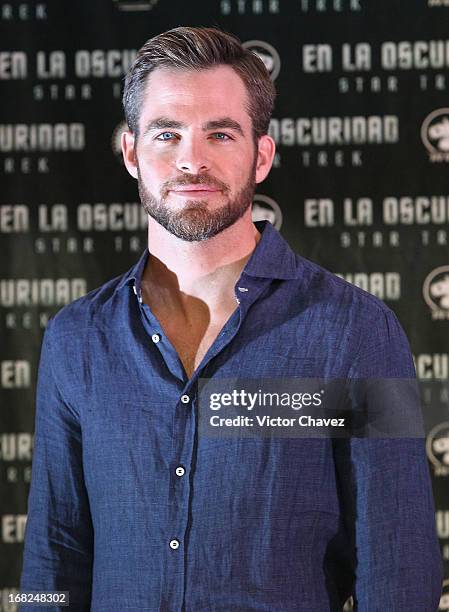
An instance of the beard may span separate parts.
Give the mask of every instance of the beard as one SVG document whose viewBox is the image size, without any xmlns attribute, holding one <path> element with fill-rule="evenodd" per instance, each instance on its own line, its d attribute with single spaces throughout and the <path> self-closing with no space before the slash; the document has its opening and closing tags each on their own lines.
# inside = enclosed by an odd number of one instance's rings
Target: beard
<svg viewBox="0 0 449 612">
<path fill-rule="evenodd" d="M 247 181 L 232 199 L 228 195 L 230 190 L 228 185 L 206 174 L 194 175 L 185 173 L 177 179 L 165 182 L 161 188 L 161 199 L 157 198 L 147 189 L 142 180 L 138 163 L 137 162 L 138 188 L 141 202 L 145 212 L 169 232 L 178 238 L 188 242 L 203 241 L 213 237 L 232 225 L 243 216 L 252 203 L 256 184 L 255 180 L 256 172 L 257 155 L 254 155 L 253 163 Z M 181 210 L 173 210 L 165 203 L 170 190 L 182 185 L 192 185 L 202 184 L 211 186 L 221 190 L 228 201 L 218 209 L 209 211 L 207 201 L 201 200 L 189 199 Z"/>
</svg>

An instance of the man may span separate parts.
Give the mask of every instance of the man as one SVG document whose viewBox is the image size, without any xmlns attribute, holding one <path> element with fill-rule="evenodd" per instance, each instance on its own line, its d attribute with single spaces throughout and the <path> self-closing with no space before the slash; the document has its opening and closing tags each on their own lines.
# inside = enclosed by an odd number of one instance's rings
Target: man
<svg viewBox="0 0 449 612">
<path fill-rule="evenodd" d="M 148 214 L 148 248 L 131 270 L 62 309 L 50 322 L 44 337 L 38 381 L 35 448 L 21 590 L 69 591 L 72 610 L 174 612 L 320 612 L 340 610 L 351 593 L 361 612 L 431 612 L 439 606 L 442 567 L 435 530 L 432 494 L 422 438 L 394 439 L 240 436 L 198 435 L 199 378 L 216 381 L 234 378 L 263 380 L 270 377 L 414 378 L 414 369 L 407 340 L 394 314 L 380 301 L 294 253 L 270 223 L 250 220 L 254 185 L 264 180 L 271 167 L 276 146 L 267 133 L 275 92 L 263 63 L 234 37 L 214 29 L 180 27 L 156 36 L 143 46 L 125 81 L 124 106 L 129 129 L 121 139 L 126 170 L 137 180 L 143 206 Z"/>
</svg>

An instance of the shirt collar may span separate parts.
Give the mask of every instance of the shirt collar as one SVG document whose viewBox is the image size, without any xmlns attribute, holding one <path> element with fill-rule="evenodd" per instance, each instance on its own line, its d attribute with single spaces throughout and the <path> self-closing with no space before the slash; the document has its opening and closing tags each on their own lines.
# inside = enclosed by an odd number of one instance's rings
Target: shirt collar
<svg viewBox="0 0 449 612">
<path fill-rule="evenodd" d="M 279 279 L 293 279 L 297 277 L 297 256 L 288 243 L 268 220 L 254 222 L 255 226 L 262 235 L 243 271 L 245 274 L 256 277 Z"/>
<path fill-rule="evenodd" d="M 296 255 L 287 242 L 268 220 L 253 222 L 260 233 L 261 237 L 244 268 L 243 273 L 250 276 L 263 278 L 284 279 L 292 279 L 297 278 L 297 269 L 298 263 Z M 141 280 L 149 255 L 149 251 L 147 247 L 137 262 L 129 271 L 124 274 L 116 288 L 116 291 L 133 282 L 136 294 L 140 296 Z"/>
</svg>

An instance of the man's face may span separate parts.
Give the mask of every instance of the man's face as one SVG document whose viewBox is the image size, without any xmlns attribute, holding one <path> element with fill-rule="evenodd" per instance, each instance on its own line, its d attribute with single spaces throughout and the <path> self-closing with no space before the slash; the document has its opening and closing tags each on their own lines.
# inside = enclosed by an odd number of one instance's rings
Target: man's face
<svg viewBox="0 0 449 612">
<path fill-rule="evenodd" d="M 146 212 L 169 232 L 185 241 L 198 241 L 211 238 L 236 222 L 251 206 L 256 182 L 263 180 L 270 169 L 265 169 L 267 156 L 253 141 L 251 119 L 247 111 L 247 94 L 243 81 L 230 66 L 221 65 L 210 69 L 195 71 L 173 70 L 158 68 L 149 75 L 141 106 L 139 121 L 139 136 L 136 143 L 129 132 L 122 143 L 128 170 L 137 178 L 140 197 Z M 131 162 L 130 143 L 133 149 L 135 165 Z M 259 142 L 264 146 L 265 135 Z"/>
</svg>

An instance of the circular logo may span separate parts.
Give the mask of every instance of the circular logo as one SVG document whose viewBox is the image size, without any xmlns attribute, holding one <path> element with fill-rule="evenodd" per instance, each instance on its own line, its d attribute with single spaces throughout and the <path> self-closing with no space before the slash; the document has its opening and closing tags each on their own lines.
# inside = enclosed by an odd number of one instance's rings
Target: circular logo
<svg viewBox="0 0 449 612">
<path fill-rule="evenodd" d="M 268 43 L 258 40 L 253 40 L 244 42 L 242 46 L 256 54 L 262 60 L 268 71 L 273 82 L 279 74 L 281 65 L 280 56 L 274 47 Z"/>
<path fill-rule="evenodd" d="M 122 121 L 117 125 L 112 134 L 111 141 L 111 147 L 114 154 L 123 164 L 123 159 L 121 147 L 121 135 L 123 132 L 128 130 L 128 126 L 126 122 Z"/>
<path fill-rule="evenodd" d="M 259 194 L 255 194 L 252 207 L 252 218 L 253 222 L 258 221 L 267 220 L 278 230 L 280 230 L 282 223 L 282 212 L 278 204 L 271 198 L 267 196 Z"/>
<path fill-rule="evenodd" d="M 449 152 L 449 108 L 441 108 L 430 113 L 423 122 L 421 129 L 421 137 L 424 144 L 428 151 L 433 154 L 443 154 Z"/>
<path fill-rule="evenodd" d="M 435 467 L 440 468 L 442 467 L 449 468 L 449 422 L 443 422 L 434 427 L 429 433 L 426 440 L 426 451 L 429 459 Z"/>
<path fill-rule="evenodd" d="M 439 604 L 438 611 L 444 612 L 442 611 L 448 612 L 449 610 L 449 579 L 445 579 L 443 582 L 443 586 L 442 593 Z"/>
<path fill-rule="evenodd" d="M 433 310 L 445 310 L 449 311 L 449 264 L 435 269 L 428 274 L 423 285 L 423 296 L 429 307 Z"/>
</svg>

